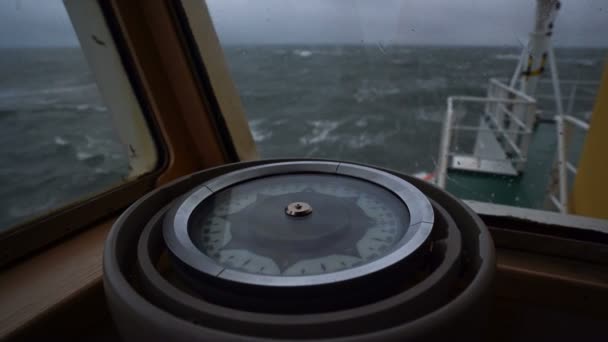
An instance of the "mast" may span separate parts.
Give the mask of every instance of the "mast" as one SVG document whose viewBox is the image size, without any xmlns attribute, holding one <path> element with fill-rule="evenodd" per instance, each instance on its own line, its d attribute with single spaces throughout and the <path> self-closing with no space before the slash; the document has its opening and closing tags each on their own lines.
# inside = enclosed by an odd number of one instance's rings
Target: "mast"
<svg viewBox="0 0 608 342">
<path fill-rule="evenodd" d="M 520 90 L 526 94 L 533 97 L 536 91 L 538 81 L 542 73 L 549 66 L 550 50 L 550 41 L 558 12 L 561 7 L 561 2 L 558 0 L 537 0 L 534 29 L 534 31 L 530 33 L 530 37 L 526 49 L 522 55 L 522 59 L 520 63 L 518 72 L 521 78 L 520 86 Z"/>
</svg>

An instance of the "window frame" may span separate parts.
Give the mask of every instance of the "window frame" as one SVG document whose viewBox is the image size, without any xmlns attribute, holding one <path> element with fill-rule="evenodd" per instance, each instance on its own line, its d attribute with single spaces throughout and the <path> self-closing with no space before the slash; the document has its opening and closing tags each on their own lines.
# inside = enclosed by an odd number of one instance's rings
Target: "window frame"
<svg viewBox="0 0 608 342">
<path fill-rule="evenodd" d="M 181 36 L 184 49 L 189 52 L 190 63 L 196 77 L 199 89 L 202 95 L 206 100 L 222 140 L 226 143 L 226 148 L 234 160 L 244 161 L 258 159 L 259 157 L 238 91 L 231 77 L 223 50 L 212 21 L 211 15 L 204 1 L 192 0 L 174 0 L 169 7 Z"/>
<path fill-rule="evenodd" d="M 138 120 L 142 120 L 149 136 L 155 153 L 156 164 L 152 169 L 132 179 L 98 193 L 85 194 L 81 198 L 47 212 L 37 213 L 36 217 L 5 229 L 0 234 L 0 267 L 7 265 L 39 249 L 74 233 L 124 208 L 153 188 L 158 177 L 167 166 L 167 151 L 164 141 L 160 136 L 158 127 L 151 110 L 149 100 L 144 93 L 141 80 L 134 67 L 134 61 L 127 48 L 116 22 L 106 1 L 100 0 L 88 0 L 86 6 L 98 6 L 100 11 L 96 13 L 86 12 L 90 15 L 100 16 L 116 48 L 112 53 L 117 53 L 122 67 L 121 73 L 127 78 L 127 85 L 132 91 L 140 111 L 131 113 Z M 107 84 L 98 84 L 99 87 L 108 86 Z M 66 10 L 69 5 L 66 0 Z M 80 30 L 79 26 L 73 29 Z M 82 6 L 83 2 L 76 5 Z"/>
<path fill-rule="evenodd" d="M 201 93 L 182 42 L 181 33 L 171 15 L 172 0 L 162 1 L 135 0 L 131 1 L 113 0 L 97 0 L 103 9 L 110 26 L 120 38 L 121 50 L 126 56 L 136 80 L 140 82 L 142 97 L 149 106 L 150 118 L 157 124 L 159 148 L 163 148 L 163 164 L 159 170 L 138 180 L 145 183 L 141 189 L 124 190 L 128 192 L 122 203 L 114 202 L 112 208 L 101 214 L 102 218 L 94 221 L 86 216 L 82 225 L 70 223 L 69 215 L 63 220 L 79 230 L 78 234 L 71 234 L 60 241 L 1 268 L 0 277 L 0 302 L 7 304 L 0 307 L 0 338 L 20 338 L 32 333 L 54 331 L 59 333 L 85 331 L 98 315 L 79 315 L 84 307 L 88 309 L 104 302 L 98 297 L 103 293 L 101 281 L 102 271 L 101 259 L 106 235 L 122 209 L 149 190 L 199 170 L 226 163 L 230 161 L 222 146 L 226 142 L 221 140 L 211 119 L 205 99 L 209 94 Z M 89 210 L 83 206 L 73 209 L 75 215 L 89 215 Z M 47 225 L 40 220 L 31 230 L 46 229 Z M 107 312 L 101 307 L 96 313 L 102 316 Z M 120 199 L 112 195 L 106 199 L 111 202 Z M 91 198 L 90 205 L 95 206 L 96 200 Z M 78 329 L 74 329 L 74 322 L 78 323 Z"/>
</svg>

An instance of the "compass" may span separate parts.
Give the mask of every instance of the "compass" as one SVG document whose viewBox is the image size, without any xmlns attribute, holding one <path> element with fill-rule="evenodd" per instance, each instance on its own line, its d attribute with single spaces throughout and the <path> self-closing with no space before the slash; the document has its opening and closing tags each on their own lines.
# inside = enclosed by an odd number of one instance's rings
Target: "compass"
<svg viewBox="0 0 608 342">
<path fill-rule="evenodd" d="M 495 264 L 494 249 L 490 235 L 480 218 L 458 199 L 429 183 L 397 172 L 349 162 L 303 159 L 249 161 L 224 165 L 191 174 L 150 192 L 124 212 L 110 231 L 104 253 L 104 288 L 111 312 L 125 340 L 215 341 L 220 340 L 347 340 L 351 341 L 392 340 L 422 341 L 451 339 L 470 340 L 475 338 L 487 315 Z"/>
<path fill-rule="evenodd" d="M 431 204 L 419 190 L 407 182 L 383 171 L 351 164 L 315 162 L 311 163 L 280 163 L 261 166 L 226 174 L 199 186 L 183 197 L 165 217 L 163 233 L 166 244 L 176 263 L 182 266 L 183 272 L 194 286 L 204 278 L 214 278 L 216 284 L 229 286 L 235 283 L 265 288 L 290 288 L 341 285 L 370 277 L 380 277 L 384 269 L 414 262 L 409 258 L 424 247 L 431 233 L 434 217 Z"/>
</svg>

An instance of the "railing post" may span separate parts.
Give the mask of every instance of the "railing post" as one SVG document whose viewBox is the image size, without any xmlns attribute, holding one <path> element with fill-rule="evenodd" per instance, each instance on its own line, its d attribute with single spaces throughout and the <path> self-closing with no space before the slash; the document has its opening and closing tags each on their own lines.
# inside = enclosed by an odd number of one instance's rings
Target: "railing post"
<svg viewBox="0 0 608 342">
<path fill-rule="evenodd" d="M 523 159 L 517 163 L 517 170 L 521 173 L 524 169 L 527 161 L 528 149 L 532 139 L 532 133 L 534 125 L 536 112 L 536 103 L 532 102 L 530 103 L 521 105 L 524 117 L 522 121 L 525 123 L 525 128 L 519 130 L 520 137 L 518 146 L 521 152 L 520 158 Z"/>
<path fill-rule="evenodd" d="M 560 210 L 565 213 L 567 213 L 568 204 L 567 195 L 568 183 L 567 185 L 566 151 L 565 134 L 566 136 L 565 128 L 565 124 L 562 116 L 560 115 L 555 117 L 557 132 L 557 145 L 558 149 L 557 154 L 557 161 L 559 188 L 558 187 L 559 195 L 559 201 L 561 206 Z"/>
<path fill-rule="evenodd" d="M 442 132 L 440 144 L 440 150 L 437 171 L 436 184 L 441 188 L 445 188 L 446 184 L 447 171 L 447 167 L 449 155 L 449 148 L 451 137 L 452 122 L 453 112 L 453 105 L 452 98 L 448 96 L 447 103 L 447 107 L 445 119 L 442 128 Z"/>
</svg>

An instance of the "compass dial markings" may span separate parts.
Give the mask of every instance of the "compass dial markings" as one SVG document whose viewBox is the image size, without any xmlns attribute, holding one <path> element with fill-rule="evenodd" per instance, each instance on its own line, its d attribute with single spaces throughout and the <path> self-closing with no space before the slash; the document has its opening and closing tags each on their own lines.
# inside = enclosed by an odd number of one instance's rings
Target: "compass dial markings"
<svg viewBox="0 0 608 342">
<path fill-rule="evenodd" d="M 403 223 L 397 210 L 402 210 L 394 203 L 386 205 L 386 194 L 380 197 L 370 194 L 370 189 L 359 189 L 351 184 L 344 185 L 334 181 L 296 181 L 270 184 L 232 189 L 224 196 L 218 196 L 213 200 L 214 208 L 207 214 L 207 218 L 201 227 L 202 250 L 218 262 L 226 267 L 257 274 L 288 275 L 307 275 L 327 273 L 355 267 L 387 254 L 402 234 L 400 227 Z M 252 233 L 241 233 L 234 235 L 235 224 L 242 229 L 250 230 L 251 216 L 257 213 L 256 205 L 267 205 L 263 210 L 268 210 L 268 205 L 262 203 L 270 203 L 278 196 L 291 196 L 297 201 L 300 196 L 293 196 L 300 193 L 304 196 L 331 196 L 343 206 L 350 208 L 346 213 L 351 218 L 347 227 L 360 226 L 361 235 L 349 246 L 345 246 L 338 241 L 334 253 L 328 255 L 315 257 L 315 253 L 305 252 L 299 259 L 291 257 L 285 258 L 275 252 L 260 250 L 260 245 L 250 240 Z M 280 226 L 271 231 L 281 234 Z M 294 231 L 293 237 L 306 236 Z M 315 210 L 311 216 L 320 215 Z M 359 179 L 353 182 L 366 183 Z M 285 208 L 279 208 L 283 214 Z"/>
</svg>

